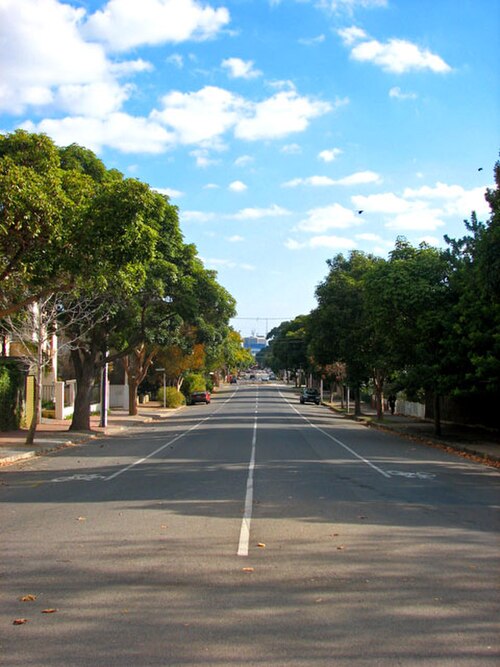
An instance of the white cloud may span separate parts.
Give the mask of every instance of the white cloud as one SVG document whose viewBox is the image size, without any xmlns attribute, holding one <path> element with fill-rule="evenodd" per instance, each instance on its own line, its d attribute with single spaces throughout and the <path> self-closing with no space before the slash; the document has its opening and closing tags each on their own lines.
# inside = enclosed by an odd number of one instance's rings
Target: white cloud
<svg viewBox="0 0 500 667">
<path fill-rule="evenodd" d="M 241 111 L 247 106 L 244 99 L 222 88 L 211 86 L 207 86 L 196 92 L 184 93 L 176 91 L 170 92 L 162 98 L 162 109 L 152 111 L 151 117 L 173 129 L 181 144 L 194 144 L 202 142 L 210 142 L 219 137 L 233 127 L 239 120 Z"/>
<path fill-rule="evenodd" d="M 401 196 L 391 192 L 365 196 L 359 195 L 351 197 L 354 207 L 367 213 L 377 213 L 381 215 L 386 228 L 401 231 L 433 231 L 445 224 L 444 219 L 448 218 L 463 219 L 469 217 L 473 209 L 480 216 L 489 215 L 489 207 L 484 198 L 484 188 L 480 187 L 466 190 L 461 186 L 438 182 L 433 186 L 423 186 L 417 189 L 406 188 Z"/>
<path fill-rule="evenodd" d="M 302 45 L 307 46 L 315 46 L 315 45 L 323 43 L 325 40 L 325 34 L 321 34 L 317 36 L 312 38 L 301 38 L 297 41 Z"/>
<path fill-rule="evenodd" d="M 335 179 L 325 176 L 313 176 L 305 178 L 296 178 L 284 183 L 282 187 L 296 187 L 301 185 L 317 187 L 334 186 L 349 186 L 373 183 L 381 183 L 381 176 L 375 172 L 369 171 L 364 171 L 355 173 L 340 179 Z"/>
<path fill-rule="evenodd" d="M 225 216 L 229 218 L 240 220 L 256 220 L 265 218 L 286 216 L 290 214 L 289 211 L 277 205 L 274 204 L 267 208 L 246 208 L 232 215 Z"/>
<path fill-rule="evenodd" d="M 290 90 L 277 93 L 263 102 L 252 104 L 251 110 L 247 111 L 246 116 L 239 120 L 235 129 L 235 136 L 241 139 L 252 140 L 276 138 L 283 137 L 291 133 L 303 131 L 308 127 L 310 120 L 331 111 L 332 107 L 330 103 L 314 100 L 304 96 L 300 96 L 294 91 Z"/>
<path fill-rule="evenodd" d="M 167 196 L 170 198 L 179 198 L 186 194 L 181 191 L 170 188 L 151 188 L 154 190 L 159 193 Z"/>
<path fill-rule="evenodd" d="M 319 159 L 327 163 L 333 162 L 338 156 L 342 154 L 342 150 L 338 148 L 331 149 L 326 149 L 321 151 L 318 155 L 318 159 Z"/>
<path fill-rule="evenodd" d="M 359 233 L 361 234 L 356 234 L 355 237 L 356 238 L 363 241 L 380 242 L 382 241 L 382 236 L 381 238 L 378 234 L 370 233 Z"/>
<path fill-rule="evenodd" d="M 84 34 L 92 40 L 102 42 L 112 51 L 123 51 L 143 45 L 156 45 L 166 43 L 178 43 L 190 40 L 204 40 L 215 36 L 231 20 L 227 8 L 215 9 L 208 5 L 203 5 L 193 0 L 132 0 L 109 0 L 105 6 L 90 16 L 83 27 Z"/>
<path fill-rule="evenodd" d="M 229 186 L 228 187 L 229 190 L 233 192 L 237 192 L 237 193 L 246 191 L 248 189 L 246 184 L 241 181 L 237 180 L 232 182 L 231 182 Z"/>
<path fill-rule="evenodd" d="M 372 212 L 394 214 L 403 213 L 409 210 L 410 205 L 407 200 L 392 193 L 382 193 L 365 196 L 361 195 L 353 196 L 351 199 L 356 209 Z"/>
<path fill-rule="evenodd" d="M 280 151 L 281 153 L 289 155 L 297 155 L 302 153 L 302 151 L 301 146 L 295 143 L 291 143 L 293 144 L 288 144 L 282 147 Z"/>
<path fill-rule="evenodd" d="M 157 123 L 148 119 L 132 116 L 122 113 L 113 113 L 103 119 L 76 116 L 59 119 L 46 119 L 36 124 L 30 121 L 24 123 L 22 127 L 31 132 L 43 132 L 52 137 L 57 144 L 64 146 L 76 142 L 96 152 L 100 152 L 105 145 L 126 153 L 148 153 L 157 154 L 163 152 L 174 144 L 176 138 L 163 127 Z"/>
<path fill-rule="evenodd" d="M 196 166 L 200 168 L 207 168 L 210 166 L 218 164 L 220 160 L 210 157 L 210 153 L 208 149 L 200 148 L 201 149 L 196 149 L 190 152 L 190 155 L 195 158 Z"/>
<path fill-rule="evenodd" d="M 202 223 L 211 221 L 215 219 L 215 214 L 211 212 L 195 211 L 180 211 L 180 216 L 183 222 L 189 222 Z"/>
<path fill-rule="evenodd" d="M 384 225 L 388 229 L 399 231 L 418 231 L 435 230 L 445 224 L 442 218 L 442 212 L 438 209 L 433 209 L 417 207 L 404 213 L 398 214 Z"/>
<path fill-rule="evenodd" d="M 239 269 L 247 271 L 255 271 L 255 266 L 251 264 L 245 263 L 238 263 L 232 260 L 217 258 L 202 258 L 205 265 L 209 268 L 218 269 L 218 268 L 235 269 Z"/>
<path fill-rule="evenodd" d="M 308 211 L 306 218 L 299 222 L 297 226 L 297 230 L 313 233 L 319 233 L 324 232 L 330 229 L 338 229 L 349 228 L 361 224 L 361 221 L 357 218 L 352 210 L 348 209 L 337 203 L 328 206 L 315 208 Z"/>
<path fill-rule="evenodd" d="M 139 73 L 147 71 L 151 71 L 154 69 L 153 65 L 149 62 L 140 58 L 132 61 L 127 61 L 115 63 L 110 63 L 110 71 L 117 76 L 121 76 L 130 75 L 135 73 Z"/>
<path fill-rule="evenodd" d="M 367 37 L 367 33 L 362 29 L 355 26 L 351 26 L 351 27 L 338 30 L 338 33 L 341 38 L 346 46 L 350 46 L 354 43 Z"/>
<path fill-rule="evenodd" d="M 338 12 L 344 11 L 351 13 L 358 8 L 366 9 L 379 8 L 386 8 L 389 0 L 318 0 L 318 6 L 325 8 L 331 11 Z"/>
<path fill-rule="evenodd" d="M 443 240 L 434 236 L 424 236 L 420 238 L 419 237 L 419 242 L 425 243 L 433 247 L 439 247 L 443 245 Z"/>
<path fill-rule="evenodd" d="M 29 106 L 41 107 L 59 103 L 64 110 L 72 110 L 72 101 L 77 97 L 82 104 L 90 107 L 101 94 L 105 97 L 104 103 L 98 100 L 95 115 L 100 115 L 107 110 L 117 110 L 128 94 L 127 89 L 120 88 L 115 79 L 125 68 L 136 69 L 142 67 L 137 62 L 111 65 L 101 45 L 84 41 L 78 31 L 85 11 L 53 0 L 2 0 L 0 7 L 0 61 L 2 65 L 2 84 L 0 88 L 0 110 L 20 114 Z M 85 100 L 87 94 L 92 102 Z"/>
<path fill-rule="evenodd" d="M 303 242 L 299 242 L 294 239 L 288 239 L 285 243 L 285 247 L 290 250 L 326 248 L 333 250 L 350 250 L 356 248 L 357 246 L 356 242 L 349 238 L 330 235 L 322 235 L 320 236 L 314 236 Z"/>
<path fill-rule="evenodd" d="M 244 167 L 250 164 L 254 161 L 254 158 L 248 155 L 244 155 L 239 157 L 234 160 L 234 165 L 238 167 Z"/>
<path fill-rule="evenodd" d="M 364 62 L 372 62 L 386 71 L 400 74 L 413 70 L 423 70 L 428 69 L 437 73 L 445 73 L 451 70 L 450 66 L 440 57 L 426 49 L 422 49 L 418 46 L 405 40 L 397 39 L 391 39 L 385 43 L 374 40 L 364 42 L 354 47 L 351 52 L 352 59 Z"/>
<path fill-rule="evenodd" d="M 362 62 L 371 62 L 381 67 L 383 70 L 400 74 L 412 70 L 430 70 L 437 73 L 448 73 L 452 68 L 439 56 L 409 41 L 395 38 L 390 39 L 384 43 L 371 38 L 362 30 L 354 26 L 349 28 L 339 30 L 338 33 L 346 46 L 351 47 L 351 57 L 355 60 Z"/>
<path fill-rule="evenodd" d="M 245 238 L 239 235 L 234 235 L 230 237 L 227 240 L 232 243 L 237 243 L 245 241 Z"/>
<path fill-rule="evenodd" d="M 220 186 L 216 184 L 212 183 L 209 183 L 205 185 L 204 184 L 203 189 L 209 190 L 212 189 L 220 189 Z"/>
<path fill-rule="evenodd" d="M 187 93 L 176 91 L 170 92 L 162 98 L 162 109 L 151 112 L 151 118 L 163 124 L 174 132 L 180 144 L 197 144 L 202 143 L 206 146 L 213 146 L 223 134 L 232 130 L 237 138 L 249 140 L 281 138 L 289 133 L 303 131 L 308 127 L 310 120 L 331 110 L 331 105 L 326 102 L 316 101 L 300 96 L 294 91 L 283 91 L 261 102 L 255 103 L 224 89 L 213 86 L 206 86 L 198 91 Z"/>
<path fill-rule="evenodd" d="M 184 66 L 184 61 L 183 56 L 177 53 L 168 56 L 165 62 L 175 65 L 178 69 L 182 69 Z"/>
<path fill-rule="evenodd" d="M 96 117 L 105 117 L 114 112 L 119 111 L 122 105 L 128 98 L 132 88 L 130 85 L 120 86 L 114 82 L 98 82 L 96 83 L 81 85 L 70 84 L 60 86 L 54 96 L 54 102 L 60 110 L 73 114 L 81 116 Z"/>
<path fill-rule="evenodd" d="M 245 61 L 239 58 L 233 58 L 229 58 L 222 61 L 222 67 L 228 70 L 229 76 L 232 78 L 252 79 L 261 76 L 262 72 L 254 68 L 254 62 L 251 60 Z"/>
<path fill-rule="evenodd" d="M 402 92 L 400 87 L 394 87 L 389 90 L 389 97 L 400 100 L 413 100 L 417 98 L 417 95 L 414 93 L 406 93 Z"/>
<path fill-rule="evenodd" d="M 441 206 L 445 215 L 452 216 L 463 216 L 468 217 L 473 210 L 479 215 L 487 215 L 491 212 L 489 206 L 485 199 L 485 187 L 479 187 L 469 190 L 465 190 L 462 186 L 456 185 L 448 185 L 437 181 L 434 187 L 424 186 L 416 190 L 407 188 L 403 192 L 404 197 L 411 200 L 416 200 L 433 201 L 437 206 L 441 201 Z"/>
</svg>

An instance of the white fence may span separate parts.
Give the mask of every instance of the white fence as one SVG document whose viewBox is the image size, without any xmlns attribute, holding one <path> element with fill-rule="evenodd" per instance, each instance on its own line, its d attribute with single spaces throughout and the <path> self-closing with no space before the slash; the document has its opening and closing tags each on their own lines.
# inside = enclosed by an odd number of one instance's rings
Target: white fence
<svg viewBox="0 0 500 667">
<path fill-rule="evenodd" d="M 425 405 L 420 403 L 406 401 L 397 399 L 395 408 L 395 412 L 402 415 L 415 417 L 423 419 L 425 418 Z"/>
</svg>

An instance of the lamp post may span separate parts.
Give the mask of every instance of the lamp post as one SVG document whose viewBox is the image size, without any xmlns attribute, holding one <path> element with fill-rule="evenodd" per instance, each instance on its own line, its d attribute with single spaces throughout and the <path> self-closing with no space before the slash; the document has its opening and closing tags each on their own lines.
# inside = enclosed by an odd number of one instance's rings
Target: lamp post
<svg viewBox="0 0 500 667">
<path fill-rule="evenodd" d="M 166 373 L 164 368 L 156 368 L 155 370 L 158 372 L 162 372 L 163 374 L 163 407 L 166 408 Z"/>
<path fill-rule="evenodd" d="M 101 391 L 100 414 L 100 421 L 99 425 L 105 428 L 108 424 L 107 414 L 108 406 L 108 364 L 109 363 L 105 362 L 102 369 L 101 374 Z M 104 354 L 106 359 L 107 353 L 105 350 Z"/>
</svg>

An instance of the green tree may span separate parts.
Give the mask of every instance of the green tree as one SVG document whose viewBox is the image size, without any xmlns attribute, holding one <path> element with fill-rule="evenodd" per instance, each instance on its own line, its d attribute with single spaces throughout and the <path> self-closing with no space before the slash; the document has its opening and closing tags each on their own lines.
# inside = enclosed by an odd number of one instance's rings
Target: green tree
<svg viewBox="0 0 500 667">
<path fill-rule="evenodd" d="M 375 340 L 373 322 L 367 313 L 365 291 L 366 283 L 373 268 L 384 261 L 379 258 L 353 250 L 347 258 L 340 254 L 328 261 L 329 273 L 323 282 L 316 288 L 317 308 L 312 311 L 309 329 L 309 350 L 319 365 L 326 366 L 340 362 L 345 365 L 347 383 L 354 391 L 356 415 L 360 413 L 360 386 L 372 376 L 381 404 L 381 394 L 387 370 L 378 349 L 380 343 Z"/>
<path fill-rule="evenodd" d="M 449 389 L 455 394 L 498 394 L 500 390 L 500 207 L 500 162 L 496 162 L 495 171 L 496 189 L 487 189 L 486 198 L 492 211 L 488 222 L 479 222 L 474 212 L 470 221 L 464 221 L 468 233 L 457 241 L 446 237 L 449 247 L 449 259 L 452 267 L 450 285 L 455 297 L 455 304 L 453 308 L 453 327 L 449 330 L 445 343 L 445 351 L 449 367 L 453 369 L 449 378 Z"/>
</svg>

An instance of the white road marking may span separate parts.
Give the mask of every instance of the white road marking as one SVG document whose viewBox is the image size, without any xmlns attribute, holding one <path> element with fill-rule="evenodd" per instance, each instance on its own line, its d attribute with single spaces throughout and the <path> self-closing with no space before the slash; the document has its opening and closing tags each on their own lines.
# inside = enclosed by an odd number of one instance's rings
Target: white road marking
<svg viewBox="0 0 500 667">
<path fill-rule="evenodd" d="M 244 512 L 240 533 L 239 544 L 237 554 L 239 556 L 248 556 L 250 533 L 250 527 L 252 515 L 253 497 L 253 477 L 255 465 L 255 457 L 257 434 L 257 417 L 255 417 L 253 431 L 251 456 L 250 458 Z"/>
<path fill-rule="evenodd" d="M 289 400 L 279 391 L 281 397 L 285 399 L 293 410 L 300 416 L 311 426 L 336 443 L 351 453 L 355 457 L 369 466 L 380 474 L 387 478 L 392 476 L 356 452 L 344 443 L 313 423 L 293 406 Z"/>
<path fill-rule="evenodd" d="M 433 473 L 417 472 L 407 472 L 390 470 L 386 472 L 391 476 L 400 476 L 411 479 L 419 479 L 423 480 L 430 479 L 435 479 L 437 475 Z"/>
<path fill-rule="evenodd" d="M 95 474 L 75 474 L 75 475 L 64 477 L 55 478 L 49 481 L 54 482 L 79 481 L 93 481 L 99 479 L 105 479 L 105 475 Z"/>
<path fill-rule="evenodd" d="M 215 414 L 221 410 L 223 406 L 237 393 L 235 392 L 227 399 L 226 399 L 220 407 L 212 413 L 185 431 L 144 457 L 117 471 L 103 480 L 106 482 L 116 478 L 136 466 L 146 461 L 168 447 L 187 435 L 209 419 Z"/>
</svg>

